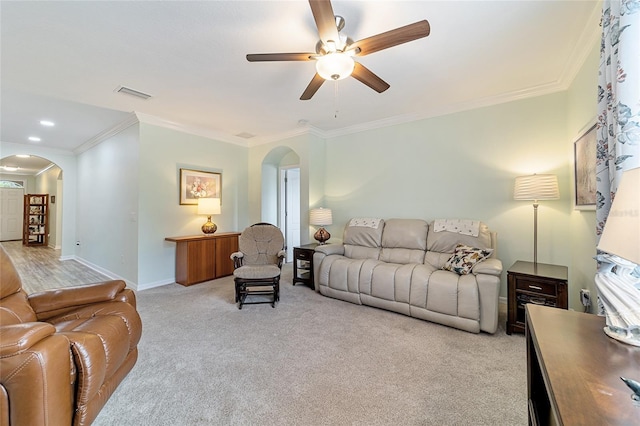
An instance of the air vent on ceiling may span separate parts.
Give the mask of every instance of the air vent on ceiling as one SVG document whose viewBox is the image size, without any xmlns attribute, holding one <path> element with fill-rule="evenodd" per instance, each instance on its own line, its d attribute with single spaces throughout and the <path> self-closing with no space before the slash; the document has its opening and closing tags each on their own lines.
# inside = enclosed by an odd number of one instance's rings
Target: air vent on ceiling
<svg viewBox="0 0 640 426">
<path fill-rule="evenodd" d="M 241 138 L 248 139 L 255 137 L 255 135 L 247 132 L 241 132 L 243 133 L 236 134 L 236 136 Z"/>
<path fill-rule="evenodd" d="M 116 88 L 116 92 L 122 93 L 137 97 L 146 100 L 152 97 L 152 95 L 124 86 L 120 86 Z"/>
</svg>

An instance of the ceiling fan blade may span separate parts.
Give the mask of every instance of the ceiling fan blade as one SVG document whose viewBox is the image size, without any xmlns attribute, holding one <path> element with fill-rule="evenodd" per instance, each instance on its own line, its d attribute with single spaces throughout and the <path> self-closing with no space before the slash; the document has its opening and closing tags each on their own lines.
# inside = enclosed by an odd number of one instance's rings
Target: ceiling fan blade
<svg viewBox="0 0 640 426">
<path fill-rule="evenodd" d="M 336 20 L 330 0 L 309 0 L 310 5 L 316 24 L 320 38 L 324 44 L 330 41 L 337 43 L 340 41 L 336 24 Z"/>
<path fill-rule="evenodd" d="M 367 68 L 359 63 L 355 61 L 355 66 L 351 76 L 379 93 L 381 93 L 388 89 L 391 86 Z"/>
<path fill-rule="evenodd" d="M 325 80 L 320 75 L 316 73 L 311 81 L 301 96 L 299 100 L 307 100 L 311 99 L 324 82 Z"/>
<path fill-rule="evenodd" d="M 404 43 L 428 36 L 430 32 L 430 26 L 427 20 L 423 20 L 418 22 L 411 24 L 354 42 L 348 48 L 348 50 L 356 50 L 356 56 L 363 56 Z"/>
<path fill-rule="evenodd" d="M 317 55 L 314 53 L 266 53 L 264 54 L 247 54 L 246 57 L 249 62 L 272 61 L 306 61 L 311 60 Z"/>
</svg>

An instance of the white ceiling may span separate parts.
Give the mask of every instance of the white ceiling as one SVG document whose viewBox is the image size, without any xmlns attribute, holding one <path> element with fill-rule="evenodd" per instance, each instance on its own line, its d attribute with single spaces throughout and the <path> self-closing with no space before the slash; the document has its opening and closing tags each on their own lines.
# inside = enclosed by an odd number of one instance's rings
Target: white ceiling
<svg viewBox="0 0 640 426">
<path fill-rule="evenodd" d="M 248 145 L 272 140 L 311 128 L 328 135 L 416 119 L 566 89 L 598 37 L 599 6 L 595 1 L 333 1 L 333 12 L 346 18 L 344 33 L 357 40 L 424 19 L 431 23 L 431 34 L 427 37 L 357 59 L 392 87 L 380 95 L 351 77 L 337 84 L 326 82 L 309 102 L 298 99 L 315 73 L 314 62 L 276 62 L 248 63 L 246 53 L 312 52 L 319 36 L 307 1 L 197 1 L 191 2 L 121 1 L 91 2 L 86 1 L 0 2 L 1 68 L 1 142 L 32 144 L 26 137 L 40 135 L 39 145 L 72 151 L 104 131 L 127 119 L 132 111 Z M 114 92 L 121 84 L 152 95 L 147 101 Z M 45 129 L 37 123 L 42 119 L 54 120 L 57 126 Z M 241 133 L 256 135 L 247 140 L 234 136 Z"/>
</svg>

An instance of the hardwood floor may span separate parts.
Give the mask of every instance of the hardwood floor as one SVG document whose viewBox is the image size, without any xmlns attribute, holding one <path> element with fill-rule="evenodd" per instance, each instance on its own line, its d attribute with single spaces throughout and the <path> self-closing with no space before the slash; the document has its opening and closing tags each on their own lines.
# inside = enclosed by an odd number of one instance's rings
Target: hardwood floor
<svg viewBox="0 0 640 426">
<path fill-rule="evenodd" d="M 47 247 L 28 247 L 23 245 L 21 241 L 6 241 L 0 243 L 12 260 L 21 277 L 24 290 L 29 294 L 36 292 L 58 288 L 74 286 L 108 280 L 109 278 L 89 268 L 74 260 L 60 260 L 60 251 Z"/>
</svg>

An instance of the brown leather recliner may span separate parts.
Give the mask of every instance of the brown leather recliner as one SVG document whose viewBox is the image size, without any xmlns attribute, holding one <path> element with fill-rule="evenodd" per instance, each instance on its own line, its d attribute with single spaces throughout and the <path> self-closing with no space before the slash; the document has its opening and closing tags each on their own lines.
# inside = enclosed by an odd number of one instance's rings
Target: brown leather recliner
<svg viewBox="0 0 640 426">
<path fill-rule="evenodd" d="M 137 345 L 141 337 L 142 325 L 137 311 L 134 291 L 125 288 L 125 281 L 117 280 L 27 295 L 23 289 L 20 278 L 11 260 L 0 246 L 0 425 L 90 425 L 119 384 L 132 368 L 137 360 Z"/>
</svg>

